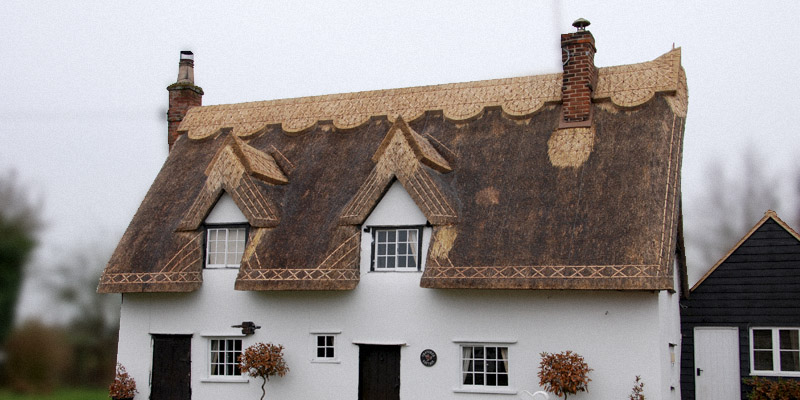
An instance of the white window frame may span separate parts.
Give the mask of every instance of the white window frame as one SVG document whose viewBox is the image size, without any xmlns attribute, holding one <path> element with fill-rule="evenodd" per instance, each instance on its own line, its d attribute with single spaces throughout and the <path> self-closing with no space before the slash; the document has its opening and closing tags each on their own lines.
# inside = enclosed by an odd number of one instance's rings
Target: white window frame
<svg viewBox="0 0 800 400">
<path fill-rule="evenodd" d="M 241 263 L 245 248 L 246 248 L 248 236 L 248 226 L 241 224 L 229 225 L 207 225 L 205 236 L 205 259 L 204 266 L 208 269 L 239 268 Z M 237 256 L 240 251 L 228 252 L 228 246 L 232 243 L 229 239 L 230 232 L 235 230 L 239 234 L 243 235 L 244 240 L 240 241 L 237 240 L 236 243 L 241 243 L 241 255 Z M 222 242 L 218 240 L 211 241 L 212 232 L 219 234 L 223 231 L 225 235 L 224 244 L 225 248 L 223 252 L 212 251 L 211 247 L 213 243 Z M 212 254 L 225 253 L 225 258 L 222 263 L 211 263 Z M 228 259 L 230 253 L 234 254 L 232 258 Z"/>
<path fill-rule="evenodd" d="M 458 363 L 457 367 L 458 385 L 452 389 L 454 393 L 481 393 L 503 395 L 518 395 L 518 390 L 513 386 L 512 363 L 512 346 L 518 342 L 514 339 L 505 340 L 476 340 L 460 338 L 452 341 L 457 344 L 457 357 Z M 507 353 L 503 356 L 497 355 L 504 358 L 496 359 L 499 361 L 505 360 L 504 368 L 506 369 L 505 374 L 508 379 L 507 385 L 503 386 L 491 386 L 485 384 L 485 378 L 483 384 L 464 384 L 465 365 L 464 350 L 465 347 L 477 347 L 479 346 L 484 347 L 484 352 L 486 347 L 505 348 Z"/>
<path fill-rule="evenodd" d="M 223 342 L 227 346 L 229 341 L 234 343 L 238 342 L 239 346 L 239 354 L 244 353 L 244 344 L 241 337 L 209 337 L 207 341 L 208 373 L 209 380 L 224 381 L 247 381 L 246 377 L 242 374 L 239 368 L 239 363 L 238 359 L 231 363 L 226 359 L 228 353 L 232 353 L 236 354 L 235 346 L 231 352 L 228 348 L 222 350 L 214 350 L 214 342 Z M 215 363 L 223 368 L 223 374 L 214 374 L 214 367 Z M 214 352 L 221 354 L 223 358 L 222 362 L 214 362 Z M 227 374 L 228 366 L 233 365 L 233 374 Z"/>
<path fill-rule="evenodd" d="M 312 346 L 313 352 L 311 361 L 315 363 L 339 363 L 339 352 L 340 350 L 338 344 L 340 331 L 311 331 L 312 341 Z M 332 340 L 331 346 L 327 345 L 327 341 L 323 346 L 319 345 L 319 337 L 330 337 Z M 327 356 L 319 356 L 319 352 L 320 348 L 325 349 L 329 349 L 332 351 L 333 355 L 329 357 Z"/>
<path fill-rule="evenodd" d="M 780 331 L 795 331 L 800 338 L 800 328 L 796 327 L 751 327 L 749 330 L 749 350 L 751 375 L 764 376 L 777 376 L 800 377 L 800 371 L 782 371 L 780 363 L 781 351 L 787 351 L 796 352 L 800 355 L 800 348 L 796 349 L 780 349 Z M 772 361 L 773 365 L 771 370 L 756 370 L 755 361 L 755 350 L 766 351 L 771 350 L 772 354 Z M 754 330 L 765 330 L 771 332 L 771 349 L 755 349 L 754 334 Z"/>
<path fill-rule="evenodd" d="M 370 271 L 377 272 L 421 272 L 422 258 L 421 254 L 422 250 L 424 226 L 420 225 L 410 225 L 408 226 L 372 226 L 368 227 L 372 236 L 372 242 Z M 399 254 L 399 244 L 410 244 L 409 240 L 401 242 L 399 236 L 399 231 L 415 231 L 417 236 L 416 241 L 416 245 L 412 247 L 410 253 L 404 254 Z M 397 260 L 401 257 L 415 257 L 415 265 L 412 267 L 397 267 Z M 389 242 L 383 243 L 379 242 L 381 232 L 387 232 L 394 231 L 395 239 L 393 243 Z M 392 260 L 393 267 L 379 267 L 379 258 L 385 258 L 387 261 Z M 383 254 L 382 246 L 386 246 L 387 252 L 389 247 L 394 247 L 394 254 Z"/>
</svg>

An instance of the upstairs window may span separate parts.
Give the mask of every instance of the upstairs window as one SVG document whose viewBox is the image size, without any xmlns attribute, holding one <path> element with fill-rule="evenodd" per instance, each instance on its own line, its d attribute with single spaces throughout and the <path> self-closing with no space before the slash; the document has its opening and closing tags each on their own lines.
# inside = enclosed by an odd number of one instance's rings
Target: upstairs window
<svg viewBox="0 0 800 400">
<path fill-rule="evenodd" d="M 751 350 L 751 372 L 755 375 L 777 375 L 800 376 L 800 329 L 796 328 L 752 328 L 750 332 Z"/>
<path fill-rule="evenodd" d="M 247 229 L 243 226 L 231 226 L 227 227 L 215 226 L 211 226 L 207 228 L 206 247 L 206 268 L 238 268 L 241 262 L 245 246 L 247 234 Z"/>
<path fill-rule="evenodd" d="M 379 228 L 372 228 L 373 240 L 373 244 L 372 271 L 420 271 L 420 259 L 422 227 L 381 227 Z"/>
</svg>

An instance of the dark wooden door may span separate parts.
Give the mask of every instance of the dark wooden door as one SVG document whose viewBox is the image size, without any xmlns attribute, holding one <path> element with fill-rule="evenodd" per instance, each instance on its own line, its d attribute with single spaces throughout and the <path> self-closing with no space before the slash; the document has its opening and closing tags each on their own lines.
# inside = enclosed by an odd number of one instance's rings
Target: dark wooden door
<svg viewBox="0 0 800 400">
<path fill-rule="evenodd" d="M 153 364 L 152 369 L 151 400 L 191 400 L 191 335 L 153 335 Z"/>
<path fill-rule="evenodd" d="M 400 386 L 400 347 L 388 345 L 360 345 L 359 368 L 359 400 L 399 400 Z"/>
</svg>

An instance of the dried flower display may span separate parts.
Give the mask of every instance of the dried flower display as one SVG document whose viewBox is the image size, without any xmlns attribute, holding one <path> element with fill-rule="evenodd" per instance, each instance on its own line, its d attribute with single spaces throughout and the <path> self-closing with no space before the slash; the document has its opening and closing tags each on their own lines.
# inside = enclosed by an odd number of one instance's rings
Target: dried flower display
<svg viewBox="0 0 800 400">
<path fill-rule="evenodd" d="M 133 399 L 137 392 L 135 380 L 128 374 L 123 364 L 117 363 L 115 377 L 113 382 L 109 388 L 109 394 L 111 398 L 116 400 L 129 399 Z"/>
<path fill-rule="evenodd" d="M 785 379 L 779 378 L 775 380 L 756 376 L 752 378 L 746 378 L 741 381 L 745 384 L 752 387 L 752 391 L 748 393 L 748 400 L 795 400 L 800 399 L 800 382 L 793 379 Z"/>
<path fill-rule="evenodd" d="M 645 400 L 645 395 L 644 397 L 643 391 L 644 383 L 638 374 L 635 378 L 635 382 L 630 395 L 629 396 L 629 400 Z"/>
<path fill-rule="evenodd" d="M 552 354 L 544 352 L 540 354 L 542 358 L 539 371 L 537 375 L 540 379 L 540 385 L 550 392 L 559 397 L 563 395 L 566 400 L 568 394 L 575 394 L 580 391 L 587 391 L 587 386 L 589 381 L 588 374 L 592 370 L 580 355 L 571 351 L 566 351 L 556 354 Z"/>
<path fill-rule="evenodd" d="M 274 346 L 272 343 L 257 343 L 244 350 L 240 357 L 240 369 L 242 373 L 246 373 L 253 377 L 259 377 L 263 379 L 261 387 L 262 393 L 261 399 L 263 400 L 265 395 L 265 385 L 270 376 L 283 376 L 290 370 L 285 362 L 283 355 L 283 346 L 279 344 Z"/>
</svg>

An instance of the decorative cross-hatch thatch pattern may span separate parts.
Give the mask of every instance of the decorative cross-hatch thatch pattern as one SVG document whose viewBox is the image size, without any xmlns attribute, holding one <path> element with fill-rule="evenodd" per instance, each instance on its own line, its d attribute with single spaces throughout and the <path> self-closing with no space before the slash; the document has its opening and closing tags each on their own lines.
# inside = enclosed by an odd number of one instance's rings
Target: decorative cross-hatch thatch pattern
<svg viewBox="0 0 800 400">
<path fill-rule="evenodd" d="M 296 268 L 276 268 L 272 269 L 253 269 L 242 271 L 236 281 L 254 281 L 258 282 L 279 281 L 328 281 L 332 282 L 358 280 L 360 272 L 356 269 L 322 269 L 310 268 L 306 269 Z"/>
<path fill-rule="evenodd" d="M 657 265 L 625 265 L 603 266 L 498 266 L 476 267 L 461 267 L 437 265 L 425 271 L 427 277 L 433 279 L 512 279 L 516 278 L 537 279 L 595 279 L 618 278 L 642 278 L 662 276 Z"/>
<path fill-rule="evenodd" d="M 107 273 L 102 276 L 100 283 L 103 284 L 149 284 L 156 283 L 160 284 L 181 283 L 202 283 L 202 272 L 159 272 L 157 273 Z"/>
</svg>

